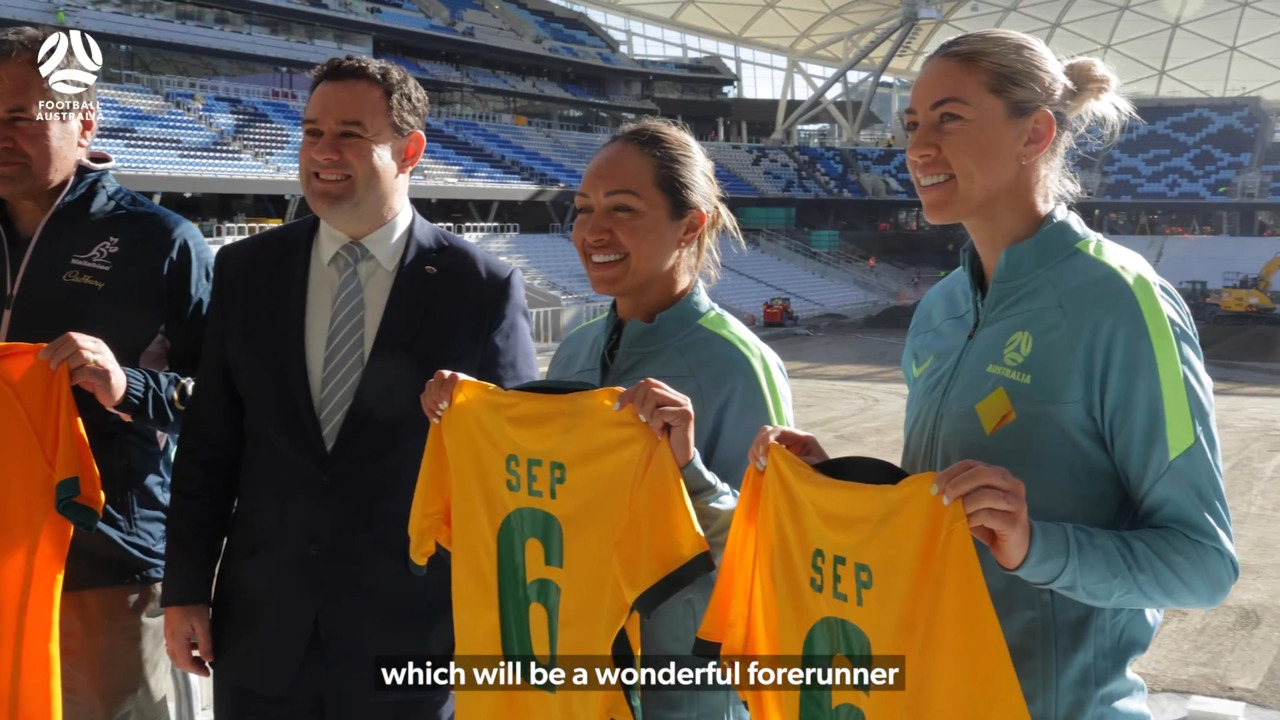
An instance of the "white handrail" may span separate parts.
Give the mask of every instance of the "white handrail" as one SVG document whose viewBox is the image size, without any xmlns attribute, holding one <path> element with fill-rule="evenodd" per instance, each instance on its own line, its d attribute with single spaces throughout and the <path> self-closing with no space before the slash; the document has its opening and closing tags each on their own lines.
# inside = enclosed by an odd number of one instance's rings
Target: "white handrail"
<svg viewBox="0 0 1280 720">
<path fill-rule="evenodd" d="M 534 342 L 540 344 L 546 344 L 558 342 L 580 325 L 608 312 L 611 303 L 603 302 L 594 303 L 577 303 L 559 307 L 537 308 L 529 310 L 530 323 Z"/>
</svg>

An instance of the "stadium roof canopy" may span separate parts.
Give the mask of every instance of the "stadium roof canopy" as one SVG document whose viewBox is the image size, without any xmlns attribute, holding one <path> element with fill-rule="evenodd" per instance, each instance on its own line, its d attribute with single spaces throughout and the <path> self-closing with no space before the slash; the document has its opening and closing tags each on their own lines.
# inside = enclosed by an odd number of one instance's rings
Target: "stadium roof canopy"
<svg viewBox="0 0 1280 720">
<path fill-rule="evenodd" d="M 656 24 L 774 52 L 803 62 L 843 65 L 879 38 L 884 42 L 855 68 L 874 71 L 891 51 L 893 55 L 884 72 L 908 78 L 916 72 L 929 53 L 948 37 L 968 31 L 997 27 L 1029 32 L 1043 38 L 1063 57 L 1087 54 L 1099 56 L 1116 68 L 1129 94 L 1145 96 L 1206 97 L 1257 95 L 1280 99 L 1280 0 L 833 0 L 578 0 L 589 5 Z M 899 38 L 891 30 L 905 15 L 916 20 Z"/>
</svg>

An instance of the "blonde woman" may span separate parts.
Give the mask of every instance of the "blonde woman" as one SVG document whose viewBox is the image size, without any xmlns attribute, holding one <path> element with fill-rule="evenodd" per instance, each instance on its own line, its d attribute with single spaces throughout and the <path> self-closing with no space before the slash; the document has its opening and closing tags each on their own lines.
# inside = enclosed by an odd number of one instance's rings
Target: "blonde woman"
<svg viewBox="0 0 1280 720">
<path fill-rule="evenodd" d="M 1149 719 L 1145 684 L 1128 667 L 1149 648 L 1165 607 L 1209 608 L 1223 601 L 1238 576 L 1213 410 L 1214 402 L 1192 319 L 1178 293 L 1139 256 L 1097 235 L 1067 205 L 1080 190 L 1065 164 L 1066 152 L 1080 134 L 1094 127 L 1112 138 L 1133 113 L 1109 68 L 1094 59 L 1060 62 L 1039 38 L 995 29 L 963 35 L 943 43 L 923 66 L 904 117 L 908 165 L 930 224 L 962 224 L 972 239 L 962 252 L 962 271 L 947 275 L 921 302 L 909 330 L 902 364 L 908 388 L 903 468 L 909 472 L 941 471 L 933 489 L 940 503 L 963 502 L 994 603 L 1033 718 Z M 811 463 L 827 457 L 813 435 L 775 426 L 761 430 L 749 458 L 759 463 L 769 442 L 777 441 Z"/>
</svg>

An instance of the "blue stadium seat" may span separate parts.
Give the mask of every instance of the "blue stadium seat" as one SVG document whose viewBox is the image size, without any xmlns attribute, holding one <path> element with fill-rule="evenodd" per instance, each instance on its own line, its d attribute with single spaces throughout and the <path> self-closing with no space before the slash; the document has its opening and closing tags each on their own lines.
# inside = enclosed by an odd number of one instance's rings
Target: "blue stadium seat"
<svg viewBox="0 0 1280 720">
<path fill-rule="evenodd" d="M 1119 144 L 1105 158 L 1102 171 L 1107 180 L 1103 193 L 1106 198 L 1128 200 L 1230 200 L 1228 188 L 1239 173 L 1251 166 L 1262 120 L 1253 108 L 1241 103 L 1209 107 L 1163 106 L 1139 108 L 1143 123 L 1131 123 Z"/>
<path fill-rule="evenodd" d="M 898 188 L 890 187 L 890 196 L 905 198 L 913 198 L 918 196 L 906 162 L 906 152 L 902 149 L 876 148 L 859 148 L 853 151 L 859 162 L 871 172 L 896 182 Z"/>
<path fill-rule="evenodd" d="M 234 147 L 224 135 L 202 125 L 194 118 L 148 88 L 136 85 L 118 85 L 103 83 L 98 86 L 101 123 L 93 147 L 112 155 L 122 170 L 173 172 L 178 171 L 191 174 L 268 175 L 272 170 L 248 153 Z"/>
<path fill-rule="evenodd" d="M 1280 142 L 1273 142 L 1269 144 L 1260 169 L 1263 174 L 1271 174 L 1271 179 L 1269 190 L 1269 197 L 1275 199 L 1280 199 Z"/>
<path fill-rule="evenodd" d="M 577 20 L 559 16 L 551 12 L 531 7 L 518 0 L 506 0 L 505 4 L 512 12 L 537 28 L 540 34 L 556 42 L 608 50 L 610 46 L 588 26 Z M 570 48 L 570 52 L 577 53 Z"/>
<path fill-rule="evenodd" d="M 857 180 L 857 168 L 851 168 L 847 167 L 840 151 L 836 149 L 821 147 L 799 147 L 799 152 L 808 157 L 830 180 L 838 192 L 846 193 L 852 197 L 862 197 L 866 195 L 864 188 Z"/>
</svg>

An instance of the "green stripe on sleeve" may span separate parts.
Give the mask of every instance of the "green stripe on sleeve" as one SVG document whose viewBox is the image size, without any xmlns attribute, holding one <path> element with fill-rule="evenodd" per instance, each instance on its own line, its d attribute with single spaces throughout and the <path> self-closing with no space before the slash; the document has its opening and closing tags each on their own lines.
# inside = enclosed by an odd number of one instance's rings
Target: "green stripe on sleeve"
<svg viewBox="0 0 1280 720">
<path fill-rule="evenodd" d="M 1188 397 L 1182 374 L 1180 357 L 1169 320 L 1161 304 L 1151 279 L 1132 263 L 1126 252 L 1122 251 L 1094 236 L 1077 243 L 1077 248 L 1114 269 L 1130 287 L 1141 310 L 1153 348 L 1164 409 L 1167 441 L 1170 462 L 1193 444 L 1195 433 Z"/>
<path fill-rule="evenodd" d="M 787 425 L 785 404 L 780 386 L 780 381 L 771 364 L 758 345 L 759 341 L 755 335 L 739 326 L 728 317 L 712 309 L 705 313 L 699 321 L 700 325 L 708 329 L 732 343 L 746 357 L 756 374 L 767 399 L 771 425 Z M 744 332 L 749 336 L 744 338 Z"/>
<path fill-rule="evenodd" d="M 604 321 L 608 317 L 609 313 L 605 312 L 598 315 L 590 320 L 584 322 L 579 325 L 578 328 L 586 327 L 592 324 Z"/>
<path fill-rule="evenodd" d="M 100 517 L 98 512 L 93 508 L 76 500 L 81 494 L 79 476 L 71 476 L 58 481 L 56 485 L 56 511 L 70 521 L 76 528 L 87 531 L 95 530 Z"/>
</svg>

